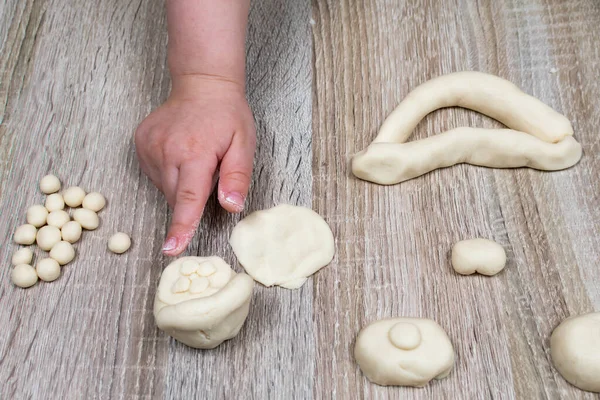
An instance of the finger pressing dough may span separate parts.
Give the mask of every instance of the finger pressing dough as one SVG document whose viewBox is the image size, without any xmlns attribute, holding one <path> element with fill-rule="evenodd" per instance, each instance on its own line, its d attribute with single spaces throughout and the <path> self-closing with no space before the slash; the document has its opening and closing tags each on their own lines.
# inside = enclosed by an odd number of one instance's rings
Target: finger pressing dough
<svg viewBox="0 0 600 400">
<path fill-rule="evenodd" d="M 384 185 L 391 185 L 412 179 L 437 169 L 447 167 L 461 163 L 496 168 L 505 168 L 528 167 L 541 170 L 559 170 L 568 168 L 576 164 L 582 156 L 582 147 L 571 135 L 558 143 L 548 143 L 525 133 L 507 129 L 486 129 L 462 127 L 421 140 L 405 143 L 373 143 L 366 149 L 356 154 L 352 160 L 352 172 L 357 178 Z"/>
<path fill-rule="evenodd" d="M 247 274 L 237 274 L 220 257 L 183 257 L 174 261 L 163 271 L 155 297 L 154 314 L 158 327 L 174 338 L 191 347 L 205 349 L 213 348 L 237 335 L 248 314 L 254 282 Z"/>
<path fill-rule="evenodd" d="M 254 279 L 266 286 L 278 285 L 290 289 L 295 289 L 301 287 L 308 277 L 331 262 L 335 252 L 335 248 L 333 235 L 328 225 L 321 216 L 308 208 L 289 205 L 280 205 L 271 209 L 254 212 L 239 222 L 233 230 L 230 239 L 230 243 L 240 263 Z"/>
<path fill-rule="evenodd" d="M 572 317 L 565 320 L 553 331 L 550 341 L 552 361 L 559 373 L 571 384 L 583 390 L 594 392 L 600 392 L 600 311 Z"/>
<path fill-rule="evenodd" d="M 406 141 L 419 122 L 429 113 L 440 108 L 457 106 L 477 111 L 501 122 L 509 128 L 528 133 L 546 142 L 556 143 L 573 134 L 573 129 L 568 119 L 537 99 L 523 92 L 516 86 L 508 81 L 493 75 L 471 71 L 454 73 L 438 77 L 422 84 L 409 93 L 393 112 L 385 120 L 375 140 L 376 143 L 389 142 L 402 143 Z"/>
<path fill-rule="evenodd" d="M 454 360 L 453 346 L 444 330 L 435 322 L 429 319 L 413 318 L 395 318 L 380 320 L 375 322 L 362 329 L 357 338 L 354 351 L 356 361 L 364 374 L 371 382 L 385 386 L 409 386 L 420 387 L 424 386 L 433 379 L 441 379 L 447 377 L 453 368 Z"/>
<path fill-rule="evenodd" d="M 503 247 L 497 243 L 487 239 L 477 238 L 473 239 L 460 241 L 455 244 L 452 249 L 451 261 L 454 269 L 457 273 L 464 275 L 469 275 L 475 273 L 491 276 L 500 272 L 506 266 L 506 253 Z"/>
<path fill-rule="evenodd" d="M 21 248 L 13 254 L 12 259 L 12 264 L 15 266 L 21 264 L 27 264 L 31 265 L 31 262 L 33 258 L 33 253 L 31 249 L 27 248 Z"/>
<path fill-rule="evenodd" d="M 37 228 L 30 224 L 25 224 L 18 227 L 15 231 L 13 238 L 16 243 L 24 245 L 28 245 L 33 244 L 36 240 Z"/>
</svg>

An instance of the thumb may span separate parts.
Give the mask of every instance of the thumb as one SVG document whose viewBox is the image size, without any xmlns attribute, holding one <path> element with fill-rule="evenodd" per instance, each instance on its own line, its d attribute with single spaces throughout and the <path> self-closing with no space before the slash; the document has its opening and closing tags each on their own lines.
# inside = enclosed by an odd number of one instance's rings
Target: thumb
<svg viewBox="0 0 600 400">
<path fill-rule="evenodd" d="M 255 146 L 255 140 L 254 135 L 241 135 L 237 134 L 234 138 L 227 152 L 223 157 L 221 162 L 219 182 L 218 198 L 222 207 L 229 212 L 236 213 L 243 211 L 245 202 L 248 192 L 251 179 Z"/>
</svg>

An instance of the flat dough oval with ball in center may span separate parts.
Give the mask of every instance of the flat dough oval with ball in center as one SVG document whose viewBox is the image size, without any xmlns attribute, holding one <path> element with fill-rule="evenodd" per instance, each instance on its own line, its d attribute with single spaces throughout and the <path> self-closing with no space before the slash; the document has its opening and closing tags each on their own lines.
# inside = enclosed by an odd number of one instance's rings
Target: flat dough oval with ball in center
<svg viewBox="0 0 600 400">
<path fill-rule="evenodd" d="M 330 228 L 320 215 L 308 208 L 289 205 L 280 205 L 270 209 L 254 212 L 245 218 L 234 228 L 230 239 L 230 243 L 240 263 L 255 280 L 266 286 L 278 285 L 290 289 L 295 289 L 301 287 L 308 277 L 331 262 L 335 252 L 334 238 Z"/>
</svg>

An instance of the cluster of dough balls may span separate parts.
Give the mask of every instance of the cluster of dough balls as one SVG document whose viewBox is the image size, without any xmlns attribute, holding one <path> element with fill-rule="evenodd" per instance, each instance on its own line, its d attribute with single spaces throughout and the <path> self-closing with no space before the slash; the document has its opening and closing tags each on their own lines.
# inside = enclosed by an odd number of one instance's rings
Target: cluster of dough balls
<svg viewBox="0 0 600 400">
<path fill-rule="evenodd" d="M 61 266 L 68 264 L 75 258 L 75 250 L 73 246 L 81 237 L 83 230 L 95 230 L 99 225 L 100 221 L 97 213 L 105 207 L 106 201 L 103 195 L 97 192 L 86 193 L 84 189 L 77 186 L 72 186 L 60 193 L 61 183 L 55 175 L 47 175 L 41 179 L 39 186 L 41 191 L 47 195 L 44 205 L 39 204 L 29 207 L 26 214 L 27 223 L 18 227 L 14 234 L 14 241 L 19 244 L 27 246 L 36 243 L 41 250 L 49 252 L 49 257 L 40 260 L 33 266 L 33 251 L 28 248 L 22 248 L 16 251 L 12 258 L 13 269 L 11 275 L 11 279 L 15 285 L 24 288 L 34 286 L 39 279 L 49 282 L 56 280 L 61 274 Z M 131 243 L 129 236 L 123 233 L 118 233 L 109 240 L 109 249 L 116 253 L 123 253 L 128 249 Z M 65 210 L 65 205 L 73 209 L 71 214 Z"/>
</svg>

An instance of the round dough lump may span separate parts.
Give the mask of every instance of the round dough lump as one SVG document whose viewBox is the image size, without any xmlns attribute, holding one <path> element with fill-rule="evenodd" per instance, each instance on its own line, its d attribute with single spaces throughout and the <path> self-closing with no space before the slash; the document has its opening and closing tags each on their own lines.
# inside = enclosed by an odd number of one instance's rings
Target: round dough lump
<svg viewBox="0 0 600 400">
<path fill-rule="evenodd" d="M 28 224 L 35 226 L 37 228 L 44 226 L 46 223 L 48 214 L 48 210 L 42 205 L 35 205 L 28 208 L 27 213 L 27 217 L 26 217 Z"/>
<path fill-rule="evenodd" d="M 120 254 L 125 252 L 129 249 L 131 245 L 131 241 L 130 237 L 126 234 L 121 232 L 117 232 L 109 238 L 108 245 L 109 250 L 116 254 Z"/>
<path fill-rule="evenodd" d="M 91 210 L 97 212 L 103 209 L 106 203 L 104 196 L 98 192 L 92 192 L 87 194 L 83 200 L 82 204 L 83 208 Z"/>
<path fill-rule="evenodd" d="M 61 272 L 60 265 L 55 259 L 51 258 L 45 258 L 37 262 L 36 268 L 36 272 L 39 278 L 44 281 L 49 282 L 56 280 L 60 276 Z"/>
<path fill-rule="evenodd" d="M 230 243 L 240 263 L 255 280 L 266 286 L 278 285 L 290 289 L 300 288 L 304 284 L 308 277 L 330 263 L 335 253 L 335 247 L 333 235 L 328 225 L 319 214 L 308 208 L 289 205 L 280 205 L 270 209 L 254 212 L 239 222 L 233 230 L 230 239 Z"/>
<path fill-rule="evenodd" d="M 357 338 L 354 351 L 356 360 L 361 370 L 371 382 L 384 386 L 409 386 L 420 387 L 424 386 L 433 379 L 441 379 L 448 376 L 454 366 L 454 352 L 452 344 L 444 330 L 435 322 L 429 319 L 413 318 L 394 318 L 376 321 L 362 329 Z"/>
<path fill-rule="evenodd" d="M 37 228 L 30 224 L 25 224 L 18 227 L 15 231 L 13 238 L 16 243 L 24 245 L 29 245 L 33 244 L 36 240 Z"/>
<path fill-rule="evenodd" d="M 33 258 L 33 253 L 31 249 L 27 248 L 21 248 L 13 254 L 12 259 L 12 264 L 15 266 L 21 264 L 28 264 L 30 265 Z"/>
<path fill-rule="evenodd" d="M 182 257 L 169 264 L 162 273 L 155 297 L 154 314 L 158 327 L 177 340 L 191 347 L 205 349 L 215 348 L 224 341 L 232 338 L 238 334 L 248 314 L 254 282 L 249 276 L 243 273 L 236 274 L 225 261 L 218 257 Z"/>
<path fill-rule="evenodd" d="M 453 246 L 451 259 L 454 270 L 458 273 L 464 275 L 469 275 L 477 272 L 484 275 L 491 276 L 496 274 L 503 270 L 506 264 L 507 257 L 504 248 L 496 242 L 487 239 L 479 238 L 460 241 Z"/>
<path fill-rule="evenodd" d="M 73 219 L 79 223 L 81 227 L 87 230 L 95 230 L 99 225 L 99 220 L 98 216 L 95 212 L 88 209 L 80 208 L 73 211 Z"/>
<path fill-rule="evenodd" d="M 30 265 L 26 264 L 19 264 L 12 269 L 11 275 L 11 279 L 14 284 L 19 287 L 23 288 L 27 288 L 33 286 L 38 281 L 38 277 L 36 272 L 34 268 Z"/>
<path fill-rule="evenodd" d="M 70 242 L 64 241 L 60 241 L 54 245 L 50 251 L 50 257 L 55 260 L 61 265 L 65 265 L 73 260 L 75 256 L 75 251 L 73 247 Z"/>
<path fill-rule="evenodd" d="M 54 193 L 49 195 L 46 199 L 45 204 L 45 208 L 50 212 L 56 211 L 59 210 L 63 210 L 65 206 L 64 200 L 61 194 L 57 193 Z"/>
<path fill-rule="evenodd" d="M 82 228 L 80 224 L 76 221 L 69 221 L 62 226 L 61 231 L 62 240 L 66 241 L 70 243 L 75 243 L 80 239 L 82 232 Z"/>
<path fill-rule="evenodd" d="M 63 196 L 64 202 L 70 207 L 79 207 L 82 203 L 86 195 L 85 191 L 81 187 L 73 186 L 64 191 Z"/>
<path fill-rule="evenodd" d="M 67 223 L 70 221 L 70 217 L 68 213 L 61 209 L 60 210 L 52 211 L 52 212 L 48 214 L 47 220 L 47 224 L 51 226 L 54 226 L 60 229 Z"/>
<path fill-rule="evenodd" d="M 59 229 L 54 226 L 48 225 L 41 228 L 38 232 L 36 240 L 38 245 L 42 250 L 46 251 L 50 251 L 57 243 L 61 241 L 61 233 Z"/>
<path fill-rule="evenodd" d="M 41 191 L 46 194 L 51 194 L 59 191 L 61 186 L 60 180 L 55 176 L 53 175 L 46 175 L 41 179 L 39 184 L 40 188 Z"/>
<path fill-rule="evenodd" d="M 571 384 L 583 390 L 593 392 L 600 392 L 600 311 L 572 317 L 565 320 L 553 331 L 550 341 L 551 355 L 554 366 L 563 377 Z"/>
</svg>

